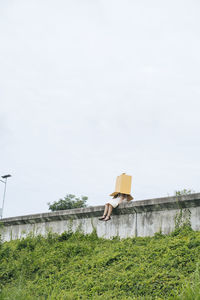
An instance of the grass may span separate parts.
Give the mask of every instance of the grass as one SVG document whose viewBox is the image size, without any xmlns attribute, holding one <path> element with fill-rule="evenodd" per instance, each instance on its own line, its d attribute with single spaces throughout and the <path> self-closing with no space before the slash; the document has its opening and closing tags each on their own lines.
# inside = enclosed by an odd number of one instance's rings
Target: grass
<svg viewBox="0 0 200 300">
<path fill-rule="evenodd" d="M 118 239 L 108 240 L 98 238 L 95 233 L 85 236 L 79 233 L 72 234 L 65 232 L 61 236 L 49 233 L 47 237 L 29 235 L 27 238 L 19 240 L 1 243 L 0 248 L 0 299 L 12 300 L 47 299 L 141 299 L 163 299 L 200 300 L 200 232 L 194 232 L 188 227 L 184 227 L 167 236 L 157 233 L 154 237 Z"/>
</svg>

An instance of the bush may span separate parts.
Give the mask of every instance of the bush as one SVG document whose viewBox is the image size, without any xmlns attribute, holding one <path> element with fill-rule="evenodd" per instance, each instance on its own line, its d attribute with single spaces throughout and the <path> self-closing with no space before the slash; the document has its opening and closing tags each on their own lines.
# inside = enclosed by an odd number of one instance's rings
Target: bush
<svg viewBox="0 0 200 300">
<path fill-rule="evenodd" d="M 168 236 L 157 234 L 153 237 L 120 239 L 107 240 L 98 238 L 95 232 L 85 236 L 79 232 L 75 233 L 66 232 L 61 235 L 49 233 L 46 238 L 41 236 L 34 237 L 30 235 L 25 239 L 7 242 L 3 243 L 0 252 L 0 299 L 34 299 L 74 299 L 168 299 L 198 299 L 199 291 L 200 233 L 179 228 L 179 232 Z"/>
</svg>

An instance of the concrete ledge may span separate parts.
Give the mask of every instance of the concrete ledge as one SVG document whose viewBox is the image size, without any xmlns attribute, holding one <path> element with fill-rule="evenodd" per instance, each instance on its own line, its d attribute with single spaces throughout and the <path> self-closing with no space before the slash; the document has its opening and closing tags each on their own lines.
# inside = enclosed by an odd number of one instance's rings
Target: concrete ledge
<svg viewBox="0 0 200 300">
<path fill-rule="evenodd" d="M 44 234 L 50 229 L 59 233 L 69 230 L 70 225 L 75 232 L 78 228 L 82 227 L 84 233 L 89 233 L 95 228 L 99 234 L 101 236 L 109 238 L 117 235 L 121 237 L 134 236 L 138 235 L 143 236 L 153 235 L 156 232 L 161 231 L 165 233 L 168 233 L 174 229 L 174 220 L 175 216 L 180 209 L 190 209 L 192 221 L 192 225 L 195 230 L 200 230 L 200 193 L 196 193 L 190 195 L 175 197 L 168 197 L 136 201 L 132 201 L 129 203 L 121 204 L 118 208 L 113 210 L 112 220 L 108 222 L 104 222 L 98 221 L 98 217 L 101 216 L 105 206 L 99 206 L 76 209 L 59 211 L 47 213 L 28 215 L 2 219 L 0 223 L 4 229 L 2 232 L 5 240 L 21 237 L 24 230 L 27 234 L 32 231 L 35 231 L 39 234 Z"/>
<path fill-rule="evenodd" d="M 196 207 L 200 206 L 200 193 L 176 197 L 169 197 L 149 199 L 146 200 L 132 201 L 130 203 L 122 204 L 117 208 L 113 212 L 114 215 L 118 215 L 125 214 L 146 212 L 155 211 L 170 210 L 184 208 Z M 8 226 L 16 224 L 30 224 L 44 222 L 49 222 L 54 221 L 84 218 L 98 217 L 101 216 L 105 206 L 96 206 L 92 207 L 65 210 L 39 214 L 26 215 L 8 218 L 5 218 L 1 220 L 0 224 L 3 224 L 4 226 Z"/>
</svg>

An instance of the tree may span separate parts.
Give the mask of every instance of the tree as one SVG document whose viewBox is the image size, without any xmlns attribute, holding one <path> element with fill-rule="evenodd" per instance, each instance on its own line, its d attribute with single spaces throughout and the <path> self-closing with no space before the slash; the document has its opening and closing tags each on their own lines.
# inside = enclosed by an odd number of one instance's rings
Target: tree
<svg viewBox="0 0 200 300">
<path fill-rule="evenodd" d="M 177 196 L 182 196 L 191 194 L 195 192 L 196 191 L 184 189 L 183 190 L 175 191 L 174 195 Z"/>
<path fill-rule="evenodd" d="M 47 203 L 49 207 L 49 210 L 54 211 L 64 210 L 78 208 L 82 208 L 87 206 L 86 201 L 87 203 L 88 197 L 84 196 L 81 196 L 81 198 L 77 197 L 76 196 L 71 194 L 67 194 L 64 198 L 65 199 L 60 199 L 59 201 L 55 201 L 51 204 L 50 202 Z"/>
</svg>

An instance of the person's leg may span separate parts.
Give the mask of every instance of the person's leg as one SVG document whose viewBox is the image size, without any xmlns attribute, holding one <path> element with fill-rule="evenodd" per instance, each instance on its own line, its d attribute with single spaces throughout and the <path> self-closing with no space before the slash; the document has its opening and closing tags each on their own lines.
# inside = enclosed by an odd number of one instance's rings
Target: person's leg
<svg viewBox="0 0 200 300">
<path fill-rule="evenodd" d="M 110 219 L 110 215 L 111 215 L 113 209 L 112 205 L 109 204 L 108 211 L 106 218 L 104 220 L 106 221 Z"/>
<path fill-rule="evenodd" d="M 110 205 L 109 204 L 105 204 L 105 207 L 103 216 L 106 216 L 108 212 L 109 207 Z"/>
<path fill-rule="evenodd" d="M 108 209 L 110 205 L 109 204 L 105 204 L 105 207 L 103 215 L 100 219 L 104 219 L 106 216 L 108 212 Z"/>
</svg>

